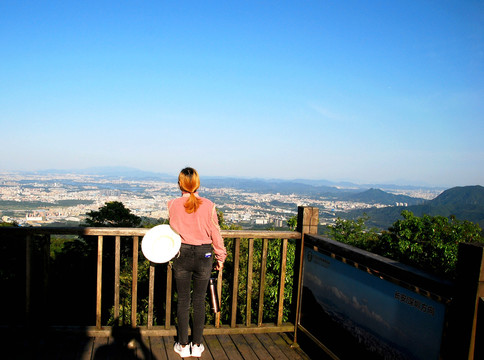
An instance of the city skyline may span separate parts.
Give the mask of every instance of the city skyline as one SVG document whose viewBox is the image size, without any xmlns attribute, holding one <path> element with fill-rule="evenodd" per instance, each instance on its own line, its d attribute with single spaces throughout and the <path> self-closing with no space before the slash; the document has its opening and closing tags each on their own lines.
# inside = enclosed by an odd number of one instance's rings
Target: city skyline
<svg viewBox="0 0 484 360">
<path fill-rule="evenodd" d="M 346 1 L 342 2 L 249 2 L 237 3 L 188 1 L 181 3 L 91 1 L 75 2 L 5 2 L 0 3 L 0 124 L 2 132 L 0 171 L 85 168 L 97 166 L 126 166 L 148 171 L 176 174 L 183 166 L 194 166 L 203 176 L 226 176 L 252 178 L 306 179 L 451 187 L 484 184 L 484 144 L 480 138 L 484 130 L 484 5 L 481 1 L 377 2 Z"/>
<path fill-rule="evenodd" d="M 106 176 L 97 174 L 53 173 L 0 173 L 0 215 L 3 221 L 10 222 L 15 221 L 22 225 L 28 224 L 33 225 L 72 222 L 82 222 L 87 212 L 96 210 L 111 201 L 121 202 L 129 208 L 135 215 L 155 219 L 168 219 L 167 202 L 181 194 L 175 178 L 158 178 L 154 177 L 138 178 Z M 332 223 L 335 219 L 335 210 L 344 211 L 360 209 L 380 208 L 390 206 L 407 206 L 406 200 L 413 204 L 432 199 L 442 192 L 437 189 L 399 189 L 387 190 L 391 193 L 405 196 L 390 200 L 381 198 L 377 201 L 373 199 L 353 199 L 345 197 L 344 194 L 363 192 L 367 189 L 343 189 L 333 188 L 333 193 L 324 194 L 307 192 L 307 188 L 292 188 L 290 192 L 282 187 L 278 193 L 263 187 L 246 188 L 221 181 L 217 186 L 202 187 L 201 193 L 214 201 L 228 223 L 241 223 L 262 225 L 275 224 L 280 227 L 285 225 L 288 218 L 296 214 L 298 206 L 314 206 L 319 207 L 321 224 Z"/>
</svg>

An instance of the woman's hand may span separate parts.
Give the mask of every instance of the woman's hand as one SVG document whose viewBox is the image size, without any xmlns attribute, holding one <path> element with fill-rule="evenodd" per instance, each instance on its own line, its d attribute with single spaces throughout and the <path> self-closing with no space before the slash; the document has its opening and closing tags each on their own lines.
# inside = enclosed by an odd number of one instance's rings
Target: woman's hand
<svg viewBox="0 0 484 360">
<path fill-rule="evenodd" d="M 218 261 L 217 259 L 217 264 L 215 268 L 215 270 L 222 271 L 223 267 L 224 267 L 224 263 L 222 261 Z"/>
</svg>

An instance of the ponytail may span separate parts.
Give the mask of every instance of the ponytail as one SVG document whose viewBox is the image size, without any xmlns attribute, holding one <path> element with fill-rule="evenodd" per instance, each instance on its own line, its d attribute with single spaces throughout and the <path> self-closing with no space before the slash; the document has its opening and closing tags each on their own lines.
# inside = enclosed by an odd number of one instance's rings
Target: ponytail
<svg viewBox="0 0 484 360">
<path fill-rule="evenodd" d="M 184 205 L 185 209 L 186 212 L 190 214 L 191 213 L 196 212 L 199 207 L 202 201 L 202 200 L 194 195 L 194 193 L 190 193 L 190 197 L 187 200 Z"/>
<path fill-rule="evenodd" d="M 178 181 L 180 189 L 183 191 L 190 193 L 190 195 L 184 205 L 186 212 L 190 214 L 196 211 L 199 207 L 202 201 L 201 199 L 194 194 L 200 186 L 200 181 L 199 176 L 196 170 L 192 168 L 187 167 L 180 172 Z"/>
</svg>

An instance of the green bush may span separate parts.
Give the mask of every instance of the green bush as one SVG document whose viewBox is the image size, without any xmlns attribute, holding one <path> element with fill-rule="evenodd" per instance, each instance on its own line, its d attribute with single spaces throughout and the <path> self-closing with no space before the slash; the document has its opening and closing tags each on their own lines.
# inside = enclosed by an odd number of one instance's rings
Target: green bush
<svg viewBox="0 0 484 360">
<path fill-rule="evenodd" d="M 386 231 L 379 233 L 374 229 L 367 229 L 365 225 L 366 216 L 356 220 L 343 220 L 338 218 L 335 224 L 329 228 L 329 235 L 334 239 L 401 262 L 421 269 L 431 273 L 449 278 L 454 278 L 457 264 L 458 245 L 462 242 L 484 242 L 481 229 L 478 225 L 468 221 L 457 220 L 453 217 L 434 216 L 424 215 L 420 217 L 415 216 L 412 212 L 405 210 L 401 214 L 403 219 L 397 221 Z"/>
</svg>

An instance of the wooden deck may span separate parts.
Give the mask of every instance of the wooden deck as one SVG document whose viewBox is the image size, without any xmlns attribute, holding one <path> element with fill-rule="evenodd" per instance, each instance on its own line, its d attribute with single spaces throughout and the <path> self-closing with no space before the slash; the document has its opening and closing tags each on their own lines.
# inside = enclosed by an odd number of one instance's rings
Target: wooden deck
<svg viewBox="0 0 484 360">
<path fill-rule="evenodd" d="M 21 335 L 17 332 L 14 336 L 12 334 L 2 337 L 1 359 L 47 359 L 51 360 L 60 359 L 98 360 L 102 359 L 177 360 L 182 358 L 173 351 L 174 337 L 170 336 L 158 337 L 140 337 L 136 338 L 123 336 L 113 337 L 85 337 L 77 335 L 53 334 L 46 336 Z M 200 359 L 229 360 L 239 360 L 243 359 L 264 360 L 276 359 L 287 360 L 306 360 L 311 358 L 299 348 L 289 346 L 293 343 L 286 333 L 263 333 L 256 334 L 208 335 L 204 336 L 205 350 Z M 186 359 L 197 359 L 192 357 Z"/>
</svg>

